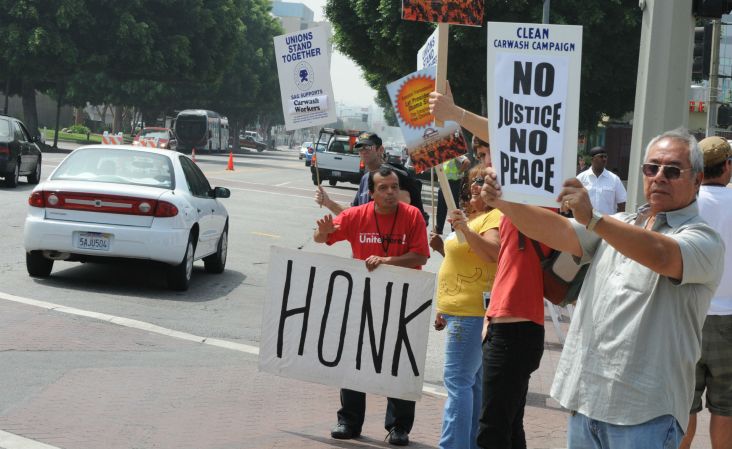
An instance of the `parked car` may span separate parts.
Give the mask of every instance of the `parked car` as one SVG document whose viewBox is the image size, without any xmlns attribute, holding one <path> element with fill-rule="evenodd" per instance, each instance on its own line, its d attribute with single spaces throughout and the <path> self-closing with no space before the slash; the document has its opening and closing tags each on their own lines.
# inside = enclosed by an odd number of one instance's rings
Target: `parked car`
<svg viewBox="0 0 732 449">
<path fill-rule="evenodd" d="M 325 147 L 324 151 L 319 150 L 315 153 L 316 163 L 310 166 L 312 181 L 316 185 L 325 180 L 332 186 L 336 185 L 338 181 L 358 184 L 364 172 L 364 165 L 358 152 L 354 147 L 359 131 L 346 131 L 329 128 L 321 128 L 318 140 Z"/>
<path fill-rule="evenodd" d="M 8 187 L 16 187 L 21 176 L 26 176 L 28 184 L 38 184 L 41 178 L 42 156 L 36 137 L 32 137 L 26 126 L 19 120 L 12 117 L 0 115 L 0 177 L 4 177 L 4 184 Z"/>
<path fill-rule="evenodd" d="M 266 150 L 267 144 L 262 141 L 258 140 L 250 134 L 240 135 L 239 143 L 241 148 L 248 148 L 253 149 L 259 152 Z"/>
<path fill-rule="evenodd" d="M 314 143 L 310 141 L 306 141 L 301 144 L 299 152 L 299 159 L 301 160 L 305 158 L 309 151 L 308 150 L 312 148 L 313 144 Z"/>
<path fill-rule="evenodd" d="M 55 260 L 89 262 L 122 259 L 145 260 L 160 262 L 166 271 L 168 286 L 176 290 L 188 289 L 195 260 L 203 259 L 206 272 L 223 273 L 226 262 L 228 243 L 228 212 L 218 199 L 230 197 L 230 190 L 220 187 L 212 188 L 202 171 L 188 156 L 168 150 L 128 145 L 93 145 L 79 148 L 68 155 L 46 180 L 34 189 L 29 199 L 29 210 L 25 221 L 24 238 L 27 272 L 33 277 L 49 277 Z"/>
<path fill-rule="evenodd" d="M 173 151 L 177 151 L 177 139 L 172 129 L 160 127 L 144 127 L 134 138 L 132 144 L 135 146 L 149 146 L 156 148 L 168 149 Z"/>
</svg>

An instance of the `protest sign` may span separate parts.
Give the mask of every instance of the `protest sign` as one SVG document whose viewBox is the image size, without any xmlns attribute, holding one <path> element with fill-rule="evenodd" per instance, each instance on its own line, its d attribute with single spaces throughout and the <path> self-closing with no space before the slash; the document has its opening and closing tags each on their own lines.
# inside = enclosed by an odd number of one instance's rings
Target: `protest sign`
<svg viewBox="0 0 732 449">
<path fill-rule="evenodd" d="M 411 160 L 416 172 L 420 173 L 443 162 L 447 161 L 467 152 L 467 146 L 457 123 L 450 121 L 445 122 L 443 127 L 436 127 L 433 122 L 434 118 L 429 112 L 428 95 L 434 88 L 436 67 L 432 66 L 413 73 L 387 85 L 387 89 L 399 123 Z"/>
<path fill-rule="evenodd" d="M 454 24 L 477 26 L 482 26 L 484 7 L 484 1 L 468 0 L 402 0 L 402 19 L 415 21 L 436 22 Z"/>
<path fill-rule="evenodd" d="M 272 247 L 263 317 L 259 361 L 260 370 L 281 376 L 408 400 L 418 400 L 421 394 L 435 278 L 434 274 L 418 270 L 382 265 L 372 272 L 368 272 L 363 261 L 276 247 Z"/>
<path fill-rule="evenodd" d="M 330 26 L 324 25 L 293 33 L 274 37 L 274 41 L 282 104 L 286 130 L 291 130 L 333 123 L 337 120 L 330 76 L 330 45 L 328 41 L 330 34 Z"/>
<path fill-rule="evenodd" d="M 437 65 L 439 42 L 439 30 L 437 28 L 428 38 L 424 45 L 420 49 L 417 54 L 417 70 L 421 70 L 428 67 Z"/>
<path fill-rule="evenodd" d="M 575 176 L 579 111 L 582 26 L 488 22 L 488 39 L 487 82 L 491 154 L 505 200 L 542 206 L 557 207 L 556 199 L 564 179 Z"/>
</svg>

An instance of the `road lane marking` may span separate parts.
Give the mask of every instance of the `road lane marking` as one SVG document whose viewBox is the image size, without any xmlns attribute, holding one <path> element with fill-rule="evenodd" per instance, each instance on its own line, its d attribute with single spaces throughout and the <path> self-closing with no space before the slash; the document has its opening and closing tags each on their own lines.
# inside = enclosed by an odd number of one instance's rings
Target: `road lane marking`
<svg viewBox="0 0 732 449">
<path fill-rule="evenodd" d="M 291 183 L 291 181 L 286 181 L 288 182 L 279 183 L 281 184 L 276 184 L 275 187 L 280 187 Z"/>
<path fill-rule="evenodd" d="M 7 449 L 61 449 L 57 447 L 49 445 L 17 435 L 0 430 L 0 448 Z"/>
<path fill-rule="evenodd" d="M 268 237 L 273 238 L 281 238 L 281 236 L 279 235 L 269 234 L 261 232 L 252 231 L 251 233 L 255 235 Z"/>
<path fill-rule="evenodd" d="M 199 336 L 166 328 L 142 321 L 97 312 L 89 311 L 38 300 L 31 299 L 0 292 L 0 299 L 6 300 L 78 316 L 82 316 L 107 322 L 130 328 L 142 330 L 184 340 L 230 349 L 249 354 L 259 355 L 259 347 L 233 342 L 225 342 L 221 340 Z"/>
<path fill-rule="evenodd" d="M 236 351 L 259 356 L 259 347 L 224 340 L 199 336 L 166 328 L 142 321 L 107 314 L 69 307 L 44 301 L 36 300 L 0 292 L 1 299 L 77 316 L 82 316 L 107 322 L 121 326 L 150 332 L 170 337 Z M 423 383 L 423 392 L 442 397 L 447 397 L 445 388 L 439 385 Z M 4 446 L 0 435 L 0 448 L 9 449 L 27 449 L 23 446 Z M 28 449 L 56 449 L 50 446 L 28 446 Z"/>
</svg>

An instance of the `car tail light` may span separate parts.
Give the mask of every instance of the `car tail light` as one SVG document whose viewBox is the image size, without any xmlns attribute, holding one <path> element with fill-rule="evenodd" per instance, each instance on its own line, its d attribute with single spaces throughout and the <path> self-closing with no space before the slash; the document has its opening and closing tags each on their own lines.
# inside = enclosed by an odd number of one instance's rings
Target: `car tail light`
<svg viewBox="0 0 732 449">
<path fill-rule="evenodd" d="M 45 207 L 45 203 L 44 192 L 42 191 L 34 191 L 30 196 L 28 201 L 29 205 L 34 207 L 43 208 Z"/>
<path fill-rule="evenodd" d="M 58 192 L 37 192 L 42 194 L 42 199 L 34 199 L 35 192 L 31 196 L 29 203 L 43 204 L 48 208 L 71 210 L 121 214 L 143 216 L 157 216 L 158 204 L 164 202 L 151 199 L 124 196 L 76 192 Z M 177 209 L 175 209 L 175 214 L 165 216 L 173 216 L 177 214 Z"/>
<path fill-rule="evenodd" d="M 158 201 L 157 204 L 154 215 L 156 217 L 162 218 L 173 217 L 178 214 L 178 208 L 172 204 L 165 201 Z"/>
<path fill-rule="evenodd" d="M 316 154 L 313 154 L 311 159 L 311 163 L 317 165 L 317 158 Z"/>
<path fill-rule="evenodd" d="M 10 150 L 9 147 L 0 145 L 0 155 L 6 155 L 6 156 L 10 154 Z"/>
<path fill-rule="evenodd" d="M 365 168 L 365 164 L 363 160 L 360 160 L 359 166 L 359 170 L 363 171 Z"/>
</svg>

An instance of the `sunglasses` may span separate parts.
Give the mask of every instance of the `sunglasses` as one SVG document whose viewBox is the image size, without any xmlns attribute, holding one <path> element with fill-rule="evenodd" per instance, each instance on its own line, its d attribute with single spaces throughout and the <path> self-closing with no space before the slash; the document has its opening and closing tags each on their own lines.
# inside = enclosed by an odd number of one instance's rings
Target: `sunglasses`
<svg viewBox="0 0 732 449">
<path fill-rule="evenodd" d="M 662 170 L 664 177 L 670 180 L 678 179 L 682 173 L 687 171 L 691 171 L 691 168 L 686 169 L 682 169 L 678 167 L 674 166 L 651 163 L 644 163 L 641 168 L 644 175 L 648 177 L 654 177 L 658 174 L 659 170 Z"/>
<path fill-rule="evenodd" d="M 358 148 L 357 149 L 358 152 L 366 152 L 371 150 L 375 147 L 372 145 L 363 145 Z"/>
<path fill-rule="evenodd" d="M 474 183 L 480 186 L 484 185 L 484 183 L 485 181 L 483 177 L 476 177 L 472 179 L 472 183 Z"/>
</svg>

